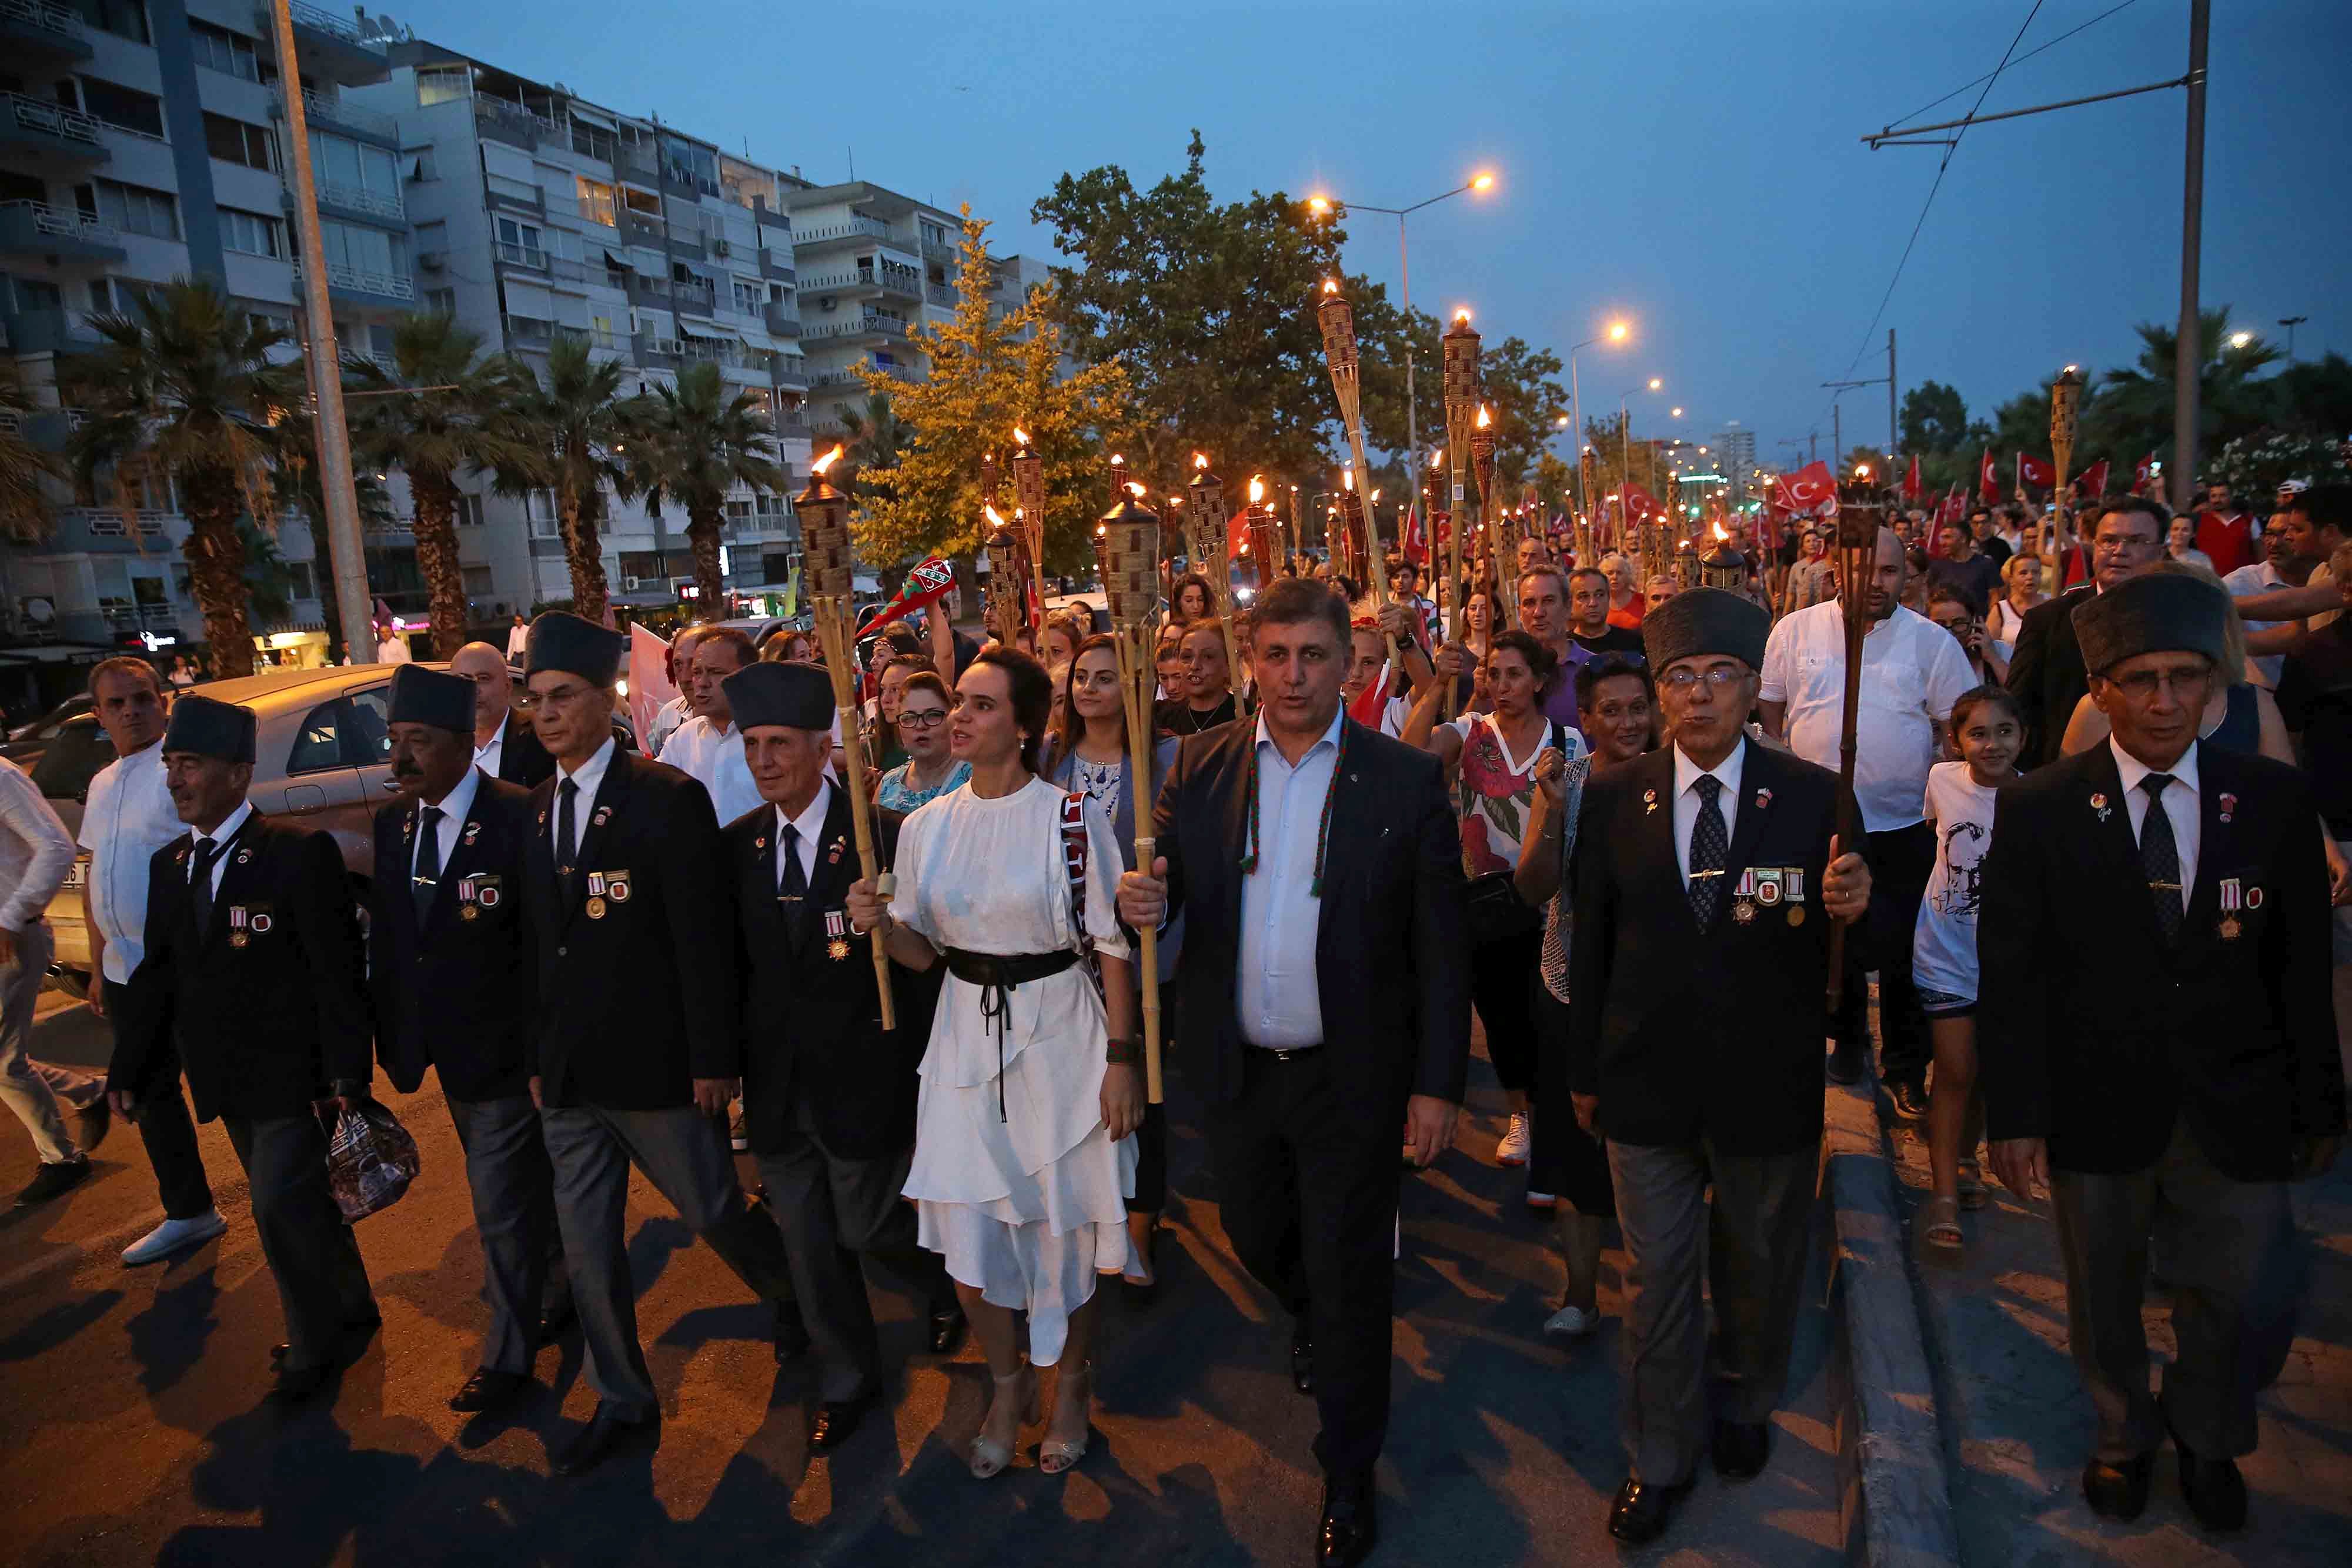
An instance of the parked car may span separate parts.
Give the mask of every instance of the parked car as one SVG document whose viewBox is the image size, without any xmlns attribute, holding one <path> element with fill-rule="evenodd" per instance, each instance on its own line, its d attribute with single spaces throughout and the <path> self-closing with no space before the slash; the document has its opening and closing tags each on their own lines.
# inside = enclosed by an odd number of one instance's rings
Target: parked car
<svg viewBox="0 0 2352 1568">
<path fill-rule="evenodd" d="M 85 692 L 68 697 L 35 720 L 9 730 L 5 743 L 0 743 L 0 755 L 29 769 L 70 719 L 92 712 L 92 700 Z"/>
</svg>

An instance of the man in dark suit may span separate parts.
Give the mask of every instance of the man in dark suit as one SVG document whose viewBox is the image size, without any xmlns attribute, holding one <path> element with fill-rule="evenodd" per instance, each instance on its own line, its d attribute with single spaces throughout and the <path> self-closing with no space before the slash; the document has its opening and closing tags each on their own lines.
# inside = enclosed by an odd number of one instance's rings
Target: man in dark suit
<svg viewBox="0 0 2352 1568">
<path fill-rule="evenodd" d="M 429 1065 L 437 1070 L 464 1156 L 484 1261 L 490 1322 L 476 1370 L 449 1402 L 453 1410 L 472 1414 L 503 1407 L 530 1385 L 535 1354 L 546 1333 L 541 1299 L 553 1274 L 556 1322 L 571 1315 L 556 1239 L 551 1167 L 528 1083 L 527 1040 L 535 1018 L 536 953 L 523 913 L 524 861 L 532 826 L 528 791 L 489 777 L 474 762 L 475 688 L 465 677 L 408 664 L 394 674 L 388 722 L 393 776 L 404 798 L 378 810 L 373 830 L 375 865 L 371 892 L 370 953 L 379 1059 L 395 1089 L 413 1093 Z"/>
<path fill-rule="evenodd" d="M 2245 1521 L 2246 1490 L 2233 1461 L 2256 1447 L 2255 1396 L 2293 1315 L 2294 1223 L 2285 1186 L 2332 1166 L 2345 1124 L 2345 1087 L 2330 1000 L 2329 894 L 2314 837 L 2315 795 L 2302 773 L 2260 757 L 2199 744 L 2199 724 L 2213 682 L 2224 677 L 2226 596 L 2185 575 L 2151 574 L 2109 589 L 2075 617 L 2093 699 L 2109 720 L 2111 738 L 1999 792 L 1991 846 L 1981 866 L 1979 1044 L 1993 1168 L 2021 1198 L 2047 1183 L 2066 1275 L 2071 1349 L 2098 1415 L 2097 1447 L 2082 1477 L 2086 1501 L 2100 1515 L 2131 1520 L 2145 1508 L 2155 1452 L 2169 1431 L 2190 1511 L 2207 1530 L 2234 1530 Z M 2150 1397 L 2141 1301 L 2151 1249 L 2163 1259 L 2178 1347 L 2158 1398 Z"/>
<path fill-rule="evenodd" d="M 2024 755 L 2032 768 L 2059 760 L 2065 730 L 2088 685 L 2074 623 L 2074 611 L 2114 586 L 2147 571 L 2164 559 L 2168 519 L 2158 504 L 2146 497 L 2126 496 L 2109 503 L 2095 523 L 2092 549 L 2093 581 L 2076 587 L 2025 612 L 2004 684 L 2023 709 L 2027 731 Z"/>
<path fill-rule="evenodd" d="M 553 774 L 555 763 L 537 737 L 532 726 L 513 713 L 513 675 L 506 658 L 488 643 L 470 643 L 462 647 L 450 662 L 449 672 L 473 682 L 474 715 L 468 728 L 475 764 L 489 777 L 521 787 L 526 791 L 535 788 Z"/>
<path fill-rule="evenodd" d="M 1436 759 L 1348 720 L 1339 700 L 1351 650 L 1348 607 L 1324 583 L 1283 578 L 1256 601 L 1254 666 L 1263 704 L 1255 720 L 1185 739 L 1156 804 L 1154 867 L 1121 877 L 1120 914 L 1131 925 L 1157 925 L 1180 904 L 1187 915 L 1180 1046 L 1215 1103 L 1209 1132 L 1227 1233 L 1243 1264 L 1295 1314 L 1294 1376 L 1317 1397 L 1323 1422 L 1315 1450 L 1326 1476 L 1318 1561 L 1360 1563 L 1376 1539 L 1372 1475 L 1388 1423 L 1399 1126 L 1423 1166 L 1450 1145 L 1466 1075 L 1469 1011 L 1465 918 L 1457 836 Z"/>
<path fill-rule="evenodd" d="M 192 694 L 174 703 L 163 745 L 166 779 L 176 811 L 192 830 L 151 858 L 143 959 L 124 997 L 109 1086 L 137 1102 L 159 1089 L 177 1050 L 199 1123 L 221 1119 L 248 1178 L 254 1220 L 289 1328 L 270 1402 L 304 1403 L 328 1388 L 343 1356 L 380 1321 L 358 1248 L 329 1186 L 322 1103 L 352 1111 L 369 1093 L 370 1023 L 357 920 L 341 853 L 330 834 L 260 818 L 246 797 L 255 758 L 256 722 L 252 711 Z"/>
<path fill-rule="evenodd" d="M 793 1299 L 788 1265 L 776 1228 L 747 1201 L 737 1182 L 722 1118 L 740 1082 L 742 1057 L 731 891 L 708 791 L 683 773 L 620 748 L 611 727 L 623 642 L 618 634 L 568 612 L 548 612 L 533 622 L 526 660 L 532 719 L 559 771 L 535 790 L 522 894 L 537 952 L 538 1026 L 530 1035 L 530 1084 L 554 1172 L 558 1220 L 599 1405 L 593 1419 L 553 1460 L 559 1473 L 582 1473 L 620 1448 L 654 1437 L 659 1407 L 638 1340 L 624 1221 L 629 1170 L 634 1164 L 677 1207 L 682 1218 L 758 1295 L 781 1304 Z"/>
<path fill-rule="evenodd" d="M 899 1197 L 912 1160 L 919 1073 L 943 971 L 892 970 L 896 1029 L 883 1030 L 868 944 L 850 938 L 844 895 L 858 873 L 848 797 L 824 779 L 835 712 L 829 676 L 813 664 L 751 664 L 726 679 L 724 695 L 741 730 L 750 771 L 766 803 L 722 829 L 725 862 L 736 882 L 744 1051 L 744 1126 L 792 1265 L 795 1296 L 816 1357 L 817 1398 L 807 1417 L 811 1448 L 824 1453 L 845 1442 L 881 1390 L 877 1332 L 857 1256 L 870 1257 L 905 1283 L 927 1313 L 929 1349 L 948 1354 L 960 1343 L 966 1322 L 940 1255 L 919 1245 L 915 1207 Z M 898 818 L 885 816 L 877 827 L 886 864 L 894 854 Z"/>
<path fill-rule="evenodd" d="M 1631 1468 L 1609 1519 L 1612 1534 L 1634 1545 L 1656 1538 L 1691 1482 L 1706 1427 L 1703 1275 L 1714 1278 L 1723 1355 L 1740 1385 L 1712 1433 L 1713 1463 L 1726 1479 L 1750 1479 L 1768 1462 L 1769 1418 L 1784 1389 L 1805 1265 L 1806 1228 L 1824 1120 L 1820 1072 L 1831 920 L 1853 921 L 1867 909 L 1870 874 L 1835 839 L 1838 778 L 1822 768 L 1747 741 L 1741 722 L 1756 703 L 1770 618 L 1760 606 L 1718 589 L 1681 591 L 1649 612 L 1641 631 L 1657 682 L 1667 746 L 1587 780 L 1579 826 L 1567 1036 L 1545 1040 L 1544 1100 L 1567 1088 L 1580 1125 L 1603 1136 L 1633 1272 L 1624 1330 L 1623 1434 Z"/>
</svg>

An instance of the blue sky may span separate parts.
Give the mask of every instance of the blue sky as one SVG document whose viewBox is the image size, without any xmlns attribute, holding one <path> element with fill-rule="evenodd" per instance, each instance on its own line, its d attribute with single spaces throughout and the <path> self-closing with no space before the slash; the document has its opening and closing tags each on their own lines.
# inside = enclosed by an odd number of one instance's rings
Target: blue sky
<svg viewBox="0 0 2352 1568">
<path fill-rule="evenodd" d="M 1666 391 L 1634 398 L 1636 434 L 1674 430 L 1703 442 L 1733 419 L 1755 430 L 1768 461 L 1818 425 L 1828 451 L 1830 379 L 1884 374 L 1885 328 L 1896 328 L 1902 384 L 1931 377 L 1958 386 L 1975 414 L 2072 361 L 2100 368 L 2135 354 L 2134 322 L 2177 317 L 2185 94 L 2174 90 L 1972 130 L 1956 154 L 1883 319 L 1864 339 L 1936 174 L 1937 150 L 1868 151 L 1857 138 L 1993 69 L 2034 0 L 1503 5 L 780 5 L 726 0 L 652 8 L 614 0 L 411 0 L 394 14 L 425 37 L 629 111 L 646 112 L 816 180 L 860 176 L 992 219 L 999 251 L 1048 249 L 1026 213 L 1059 173 L 1116 162 L 1144 186 L 1181 163 L 1188 131 L 1199 126 L 1220 197 L 1274 189 L 1403 206 L 1491 166 L 1497 189 L 1430 208 L 1412 220 L 1412 298 L 1433 313 L 1470 303 L 1484 330 L 1565 349 L 1621 312 L 1637 325 L 1633 346 L 1579 357 L 1587 415 L 1654 375 Z M 2344 298 L 2351 280 L 2352 6 L 2340 0 L 2219 0 L 2211 45 L 2202 298 L 2266 334 L 2295 314 L 2298 356 L 2352 347 Z M 2138 0 L 2001 76 L 1983 106 L 1990 112 L 2178 77 L 2185 67 L 2188 0 Z M 1395 287 L 1393 220 L 1357 214 L 1348 264 Z M 2116 0 L 2043 0 L 2017 48 L 2022 54 L 2109 9 Z M 1884 388 L 1844 395 L 1846 438 L 1885 442 Z M 1922 119 L 1966 113 L 1975 89 Z"/>
</svg>

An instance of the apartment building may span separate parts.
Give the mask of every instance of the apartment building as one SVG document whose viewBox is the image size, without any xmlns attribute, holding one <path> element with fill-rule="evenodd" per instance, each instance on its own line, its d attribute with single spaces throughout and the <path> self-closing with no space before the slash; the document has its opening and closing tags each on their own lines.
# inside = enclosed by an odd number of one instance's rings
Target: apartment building
<svg viewBox="0 0 2352 1568">
<path fill-rule="evenodd" d="M 58 366 L 97 346 L 91 316 L 127 309 L 142 288 L 182 277 L 211 277 L 250 311 L 296 329 L 299 283 L 290 233 L 277 55 L 266 7 L 236 0 L 0 0 L 0 326 L 17 374 L 37 405 L 27 434 L 46 445 L 60 445 L 78 417 L 58 394 Z M 0 550 L 0 696 L 72 683 L 68 669 L 130 644 L 165 648 L 203 635 L 180 549 L 188 528 L 168 486 L 155 486 L 130 514 L 106 492 L 58 493 L 52 528 Z M 388 28 L 298 3 L 292 6 L 297 51 L 308 99 L 331 296 L 345 340 L 361 348 L 381 340 L 415 296 L 391 126 L 349 105 L 346 89 L 385 76 Z M 274 546 L 283 564 L 257 595 L 257 638 L 277 658 L 315 658 L 324 648 L 318 589 L 324 571 L 299 521 L 280 518 Z"/>
<path fill-rule="evenodd" d="M 778 426 L 782 462 L 794 478 L 805 476 L 809 456 L 793 220 L 780 199 L 783 177 L 660 120 L 620 112 L 431 42 L 395 43 L 385 78 L 348 97 L 399 124 L 399 162 L 415 256 L 419 308 L 446 310 L 543 374 L 551 345 L 564 338 L 587 343 L 594 361 L 624 366 L 623 395 L 670 382 L 687 364 L 715 362 L 727 384 L 756 394 Z M 470 603 L 485 618 L 572 595 L 553 497 L 500 497 L 478 480 L 461 512 L 460 551 Z M 617 603 L 667 606 L 693 575 L 681 514 L 655 515 L 607 494 L 602 542 Z M 724 547 L 730 588 L 747 592 L 781 590 L 798 554 L 798 533 L 785 497 L 742 494 L 731 502 Z M 381 536 L 391 549 L 404 538 L 397 527 Z"/>
</svg>

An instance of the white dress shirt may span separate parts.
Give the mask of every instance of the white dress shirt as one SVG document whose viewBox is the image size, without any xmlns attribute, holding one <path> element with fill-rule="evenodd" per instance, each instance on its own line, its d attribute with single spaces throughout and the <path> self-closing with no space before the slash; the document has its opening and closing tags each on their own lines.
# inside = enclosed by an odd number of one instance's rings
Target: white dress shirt
<svg viewBox="0 0 2352 1568">
<path fill-rule="evenodd" d="M 1868 832 L 1906 829 L 1925 821 L 1926 775 L 1937 760 L 1936 725 L 1948 722 L 1956 699 L 1979 684 L 1956 638 L 1924 616 L 1899 604 L 1888 619 L 1874 624 L 1864 635 L 1853 789 Z M 1834 770 L 1839 767 L 1844 691 L 1843 606 L 1832 599 L 1784 617 L 1770 632 L 1759 691 L 1761 701 L 1786 704 L 1784 728 L 1790 749 L 1802 758 Z"/>
<path fill-rule="evenodd" d="M 1316 958 L 1320 902 L 1312 891 L 1318 836 L 1336 765 L 1343 711 L 1293 768 L 1270 737 L 1263 712 L 1256 721 L 1256 762 L 1258 773 L 1259 857 L 1255 871 L 1244 878 L 1237 961 L 1237 1015 L 1244 1040 L 1263 1048 L 1287 1049 L 1324 1042 Z"/>
<path fill-rule="evenodd" d="M 503 749 L 511 727 L 515 722 L 514 715 L 510 712 L 503 717 L 489 741 L 477 746 L 474 752 L 474 760 L 477 767 L 492 778 L 499 778 L 503 758 Z"/>
<path fill-rule="evenodd" d="M 507 643 L 507 653 L 510 660 L 524 654 L 528 649 L 529 628 L 528 623 L 510 627 Z"/>
<path fill-rule="evenodd" d="M 799 837 L 794 850 L 802 870 L 804 885 L 814 885 L 817 852 L 830 807 L 831 786 L 821 779 L 816 791 L 808 806 L 796 817 L 787 818 L 782 806 L 772 806 L 780 848 L 788 841 L 782 831 L 788 824 Z M 783 862 L 781 853 L 777 858 L 777 880 L 780 890 L 783 880 Z"/>
<path fill-rule="evenodd" d="M 2265 592 L 2290 586 L 2267 559 L 2255 563 L 2240 567 L 2222 578 L 2222 587 L 2235 598 Z M 2284 654 L 2250 656 L 2245 678 L 2260 687 L 2275 692 L 2284 660 Z M 2248 633 L 2274 627 L 2282 622 L 2246 619 L 2243 624 Z"/>
<path fill-rule="evenodd" d="M 658 759 L 668 740 L 691 716 L 684 695 L 680 695 L 667 701 L 658 708 L 646 736 L 641 738 L 644 754 Z"/>
<path fill-rule="evenodd" d="M 110 764 L 92 779 L 81 822 L 80 843 L 93 856 L 88 875 L 91 916 L 104 942 L 102 967 L 107 981 L 126 984 L 143 957 L 149 863 L 154 852 L 187 831 L 173 803 L 165 779 L 161 738 L 144 749 Z"/>
<path fill-rule="evenodd" d="M 2180 899 L 2184 914 L 2189 904 L 2196 876 L 2201 826 L 2197 742 L 2193 741 L 2168 772 L 2174 782 L 2163 791 L 2163 803 L 2173 831 L 2180 874 Z M 2109 745 L 2120 776 L 2124 798 L 2136 845 L 2140 841 L 2148 804 L 2148 793 L 2139 786 L 2155 769 L 2137 759 L 2110 737 Z"/>
<path fill-rule="evenodd" d="M 470 768 L 462 779 L 439 802 L 420 802 L 419 810 L 429 806 L 444 813 L 436 825 L 437 844 L 436 867 L 446 870 L 457 845 L 460 831 L 475 800 L 482 773 Z M 415 875 L 422 852 L 422 839 L 420 834 L 412 847 L 411 876 Z"/>
<path fill-rule="evenodd" d="M 73 864 L 76 852 L 73 837 L 24 770 L 12 761 L 0 770 L 0 928 L 20 933 L 40 919 Z"/>
<path fill-rule="evenodd" d="M 222 847 L 215 852 L 210 869 L 210 893 L 216 898 L 225 867 L 230 857 L 226 849 L 253 812 L 250 801 L 243 801 L 210 832 L 193 828 L 189 829 L 192 841 L 187 877 L 193 883 L 197 855 L 207 842 Z"/>
<path fill-rule="evenodd" d="M 405 637 L 395 632 L 385 635 L 378 643 L 377 663 L 382 664 L 404 664 L 413 662 L 413 653 Z"/>
<path fill-rule="evenodd" d="M 723 733 L 709 716 L 696 716 L 679 727 L 665 744 L 657 760 L 688 773 L 703 784 L 712 801 L 719 823 L 727 825 L 764 803 L 750 773 L 741 729 L 730 724 Z"/>
<path fill-rule="evenodd" d="M 617 749 L 617 740 L 608 737 L 594 754 L 575 771 L 565 771 L 559 763 L 553 805 L 550 812 L 551 839 L 559 868 L 569 863 L 589 827 L 597 793 Z M 562 824 L 561 801 L 562 783 L 568 779 L 579 790 L 573 805 L 575 842 L 566 846 L 559 836 Z"/>
<path fill-rule="evenodd" d="M 1717 807 L 1725 822 L 1727 848 L 1736 829 L 1748 741 L 1744 734 L 1728 756 L 1712 769 L 1703 769 L 1685 754 L 1677 743 L 1674 749 L 1675 779 L 1673 814 L 1675 855 L 1686 884 L 1689 878 L 1691 841 L 1702 803 L 1696 781 L 1704 775 L 1718 779 L 1722 787 L 1717 796 Z"/>
</svg>

